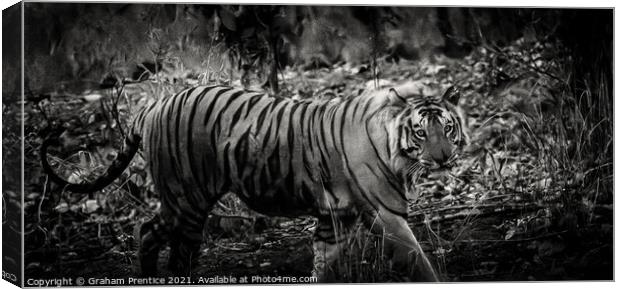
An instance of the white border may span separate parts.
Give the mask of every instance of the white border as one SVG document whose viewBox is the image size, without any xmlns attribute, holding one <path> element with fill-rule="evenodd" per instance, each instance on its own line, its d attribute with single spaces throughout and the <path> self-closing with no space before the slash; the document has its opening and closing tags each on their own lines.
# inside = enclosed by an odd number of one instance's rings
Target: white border
<svg viewBox="0 0 620 289">
<path fill-rule="evenodd" d="M 567 8 L 610 7 L 616 8 L 616 1 L 600 0 L 579 1 L 573 0 L 556 1 L 523 0 L 516 2 L 511 2 L 503 0 L 471 0 L 466 2 L 457 0 L 416 1 L 396 0 L 391 0 L 383 2 L 365 0 L 345 1 L 341 0 L 337 2 L 325 1 L 295 1 L 291 0 L 285 1 L 278 0 L 262 1 L 245 0 L 227 1 L 161 1 L 96 1 L 100 2 L 124 2 L 149 3 L 155 2 L 174 3 L 223 3 L 221 2 L 255 4 L 259 3 L 280 4 L 315 5 L 365 5 L 398 6 L 466 6 L 511 7 L 534 7 L 563 7 Z M 464 288 L 489 289 L 497 289 L 498 285 L 503 289 L 521 288 L 525 286 L 533 288 L 545 288 L 580 289 L 586 286 L 596 286 L 596 288 L 616 288 L 615 282 L 579 282 L 564 281 L 560 282 L 497 282 L 422 284 L 395 284 L 361 285 L 310 285 L 314 288 L 331 288 L 335 286 L 342 288 L 365 286 L 388 286 L 392 288 L 403 288 L 411 289 L 411 285 L 417 288 L 459 287 Z M 618 95 L 618 74 L 615 68 L 619 66 L 616 55 L 618 55 L 618 47 L 615 43 L 619 36 L 615 12 L 614 10 L 614 95 Z M 618 231 L 614 226 L 614 279 L 618 276 L 618 267 L 615 261 L 618 260 L 615 240 L 618 240 Z M 0 7 L 4 9 L 18 2 L 16 1 L 0 0 Z M 614 173 L 617 163 L 616 153 L 620 147 L 619 141 L 614 142 Z M 614 123 L 618 123 L 619 117 L 617 101 L 614 101 Z M 614 192 L 617 192 L 616 187 L 620 178 L 616 173 L 614 177 Z M 620 128 L 617 124 L 614 128 L 614 136 L 618 135 Z M 6 281 L 2 280 L 0 286 L 14 286 Z M 253 286 L 234 286 L 234 288 L 256 288 L 257 284 Z M 278 286 L 282 288 L 299 288 L 306 285 L 296 286 Z M 614 211 L 614 224 L 618 224 L 618 214 Z M 232 288 L 229 286 L 214 286 L 211 288 Z M 52 1 L 56 2 L 77 2 L 75 1 Z M 178 287 L 162 287 L 156 288 L 180 288 Z M 94 1 L 79 1 L 83 2 L 96 2 Z M 3 235 L 0 231 L 0 240 Z M 0 57 L 0 67 L 2 62 Z M 0 255 L 2 249 L 0 245 Z M 616 197 L 614 208 L 617 201 Z M 0 158 L 2 154 L 0 149 Z"/>
</svg>

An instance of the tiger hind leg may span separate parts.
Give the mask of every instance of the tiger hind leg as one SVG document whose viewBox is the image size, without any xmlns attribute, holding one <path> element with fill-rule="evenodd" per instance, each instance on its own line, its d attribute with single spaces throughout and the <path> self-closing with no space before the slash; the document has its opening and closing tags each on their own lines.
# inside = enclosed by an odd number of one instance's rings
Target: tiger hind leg
<svg viewBox="0 0 620 289">
<path fill-rule="evenodd" d="M 168 261 L 168 269 L 176 276 L 191 276 L 192 269 L 197 263 L 198 258 L 200 254 L 200 247 L 203 241 L 203 234 L 204 220 L 196 220 L 200 223 L 179 222 L 174 231 L 174 236 L 170 242 L 170 253 Z"/>
<path fill-rule="evenodd" d="M 159 253 L 161 249 L 166 243 L 168 240 L 168 234 L 166 226 L 159 214 L 147 221 L 137 228 L 136 237 L 136 241 L 137 239 L 139 244 L 138 257 L 138 273 L 142 276 L 148 277 L 149 276 L 155 276 L 157 273 L 157 266 Z"/>
<path fill-rule="evenodd" d="M 142 276 L 157 276 L 158 272 L 158 265 L 159 253 L 164 245 L 169 244 L 170 249 L 167 268 L 174 276 L 189 276 L 193 265 L 199 255 L 199 250 L 203 240 L 202 235 L 204 224 L 206 217 L 196 217 L 192 219 L 186 217 L 166 217 L 162 214 L 158 214 L 153 218 L 142 225 L 139 230 L 138 236 L 139 244 L 138 259 L 139 271 Z"/>
</svg>

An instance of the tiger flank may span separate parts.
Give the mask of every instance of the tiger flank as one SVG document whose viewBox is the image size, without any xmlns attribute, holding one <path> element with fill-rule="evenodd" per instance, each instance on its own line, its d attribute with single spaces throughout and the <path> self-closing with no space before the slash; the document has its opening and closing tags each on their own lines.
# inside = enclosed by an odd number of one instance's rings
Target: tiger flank
<svg viewBox="0 0 620 289">
<path fill-rule="evenodd" d="M 47 148 L 54 140 L 45 141 L 42 147 L 42 166 L 54 181 L 75 192 L 91 192 L 104 188 L 120 175 L 140 148 L 149 162 L 149 170 L 161 200 L 161 209 L 158 216 L 143 224 L 139 231 L 139 262 L 141 275 L 157 276 L 158 253 L 168 243 L 171 248 L 167 268 L 180 276 L 189 276 L 203 240 L 203 228 L 209 212 L 220 197 L 229 192 L 235 193 L 253 210 L 269 216 L 314 216 L 319 219 L 313 239 L 314 259 L 313 276 L 324 282 L 341 250 L 339 244 L 360 221 L 373 233 L 383 234 L 386 242 L 384 250 L 392 268 L 405 273 L 414 281 L 439 281 L 438 276 L 407 223 L 408 191 L 415 186 L 417 176 L 425 171 L 446 170 L 453 166 L 467 140 L 463 121 L 457 108 L 459 93 L 452 87 L 442 95 L 423 95 L 417 88 L 404 84 L 392 88 L 368 92 L 357 97 L 334 101 L 299 101 L 223 86 L 194 87 L 148 106 L 135 118 L 132 129 L 125 139 L 125 145 L 115 161 L 100 178 L 90 183 L 68 183 L 54 172 L 47 160 Z"/>
</svg>

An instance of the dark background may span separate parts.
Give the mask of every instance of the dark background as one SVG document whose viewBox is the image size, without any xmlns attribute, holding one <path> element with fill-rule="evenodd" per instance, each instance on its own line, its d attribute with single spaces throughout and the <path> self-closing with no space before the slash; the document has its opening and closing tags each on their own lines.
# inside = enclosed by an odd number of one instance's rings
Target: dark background
<svg viewBox="0 0 620 289">
<path fill-rule="evenodd" d="M 515 9 L 446 7 L 170 5 L 158 4 L 83 4 L 25 3 L 25 113 L 20 115 L 19 67 L 10 54 L 3 53 L 4 185 L 18 182 L 17 170 L 6 174 L 11 154 L 19 152 L 17 128 L 22 115 L 26 126 L 26 229 L 26 276 L 130 276 L 136 252 L 132 235 L 134 226 L 157 211 L 158 201 L 139 157 L 117 184 L 90 197 L 63 192 L 47 182 L 39 167 L 38 146 L 52 132 L 60 133 L 64 144 L 53 153 L 58 172 L 73 181 L 94 176 L 108 164 L 122 138 L 119 127 L 125 127 L 136 110 L 150 100 L 168 96 L 186 86 L 217 83 L 241 86 L 293 98 L 353 97 L 366 89 L 404 81 L 417 81 L 440 88 L 455 84 L 463 90 L 462 106 L 466 109 L 472 137 L 469 153 L 451 180 L 429 177 L 418 184 L 420 199 L 412 203 L 411 225 L 446 281 L 490 280 L 612 279 L 613 185 L 613 82 L 612 53 L 613 11 L 609 9 Z M 251 273 L 305 275 L 310 274 L 312 218 L 268 219 L 249 211 L 234 197 L 226 197 L 210 219 L 208 239 L 197 274 L 247 274 Z M 362 252 L 340 266 L 342 281 L 396 281 L 401 280 Z M 10 34 L 4 33 L 4 51 L 20 50 Z"/>
</svg>

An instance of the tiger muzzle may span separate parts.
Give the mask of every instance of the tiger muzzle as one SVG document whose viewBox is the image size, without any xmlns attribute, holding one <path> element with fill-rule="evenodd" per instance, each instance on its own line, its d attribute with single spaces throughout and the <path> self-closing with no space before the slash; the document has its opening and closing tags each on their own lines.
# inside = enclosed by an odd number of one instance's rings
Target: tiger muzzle
<svg viewBox="0 0 620 289">
<path fill-rule="evenodd" d="M 420 159 L 419 161 L 423 166 L 432 171 L 450 170 L 451 169 L 456 165 L 456 158 L 454 157 L 450 157 L 448 158 L 436 159 L 430 160 L 424 159 Z"/>
</svg>

